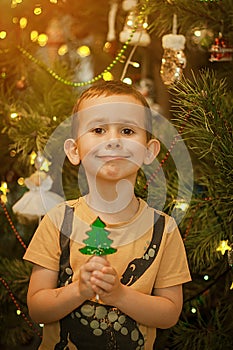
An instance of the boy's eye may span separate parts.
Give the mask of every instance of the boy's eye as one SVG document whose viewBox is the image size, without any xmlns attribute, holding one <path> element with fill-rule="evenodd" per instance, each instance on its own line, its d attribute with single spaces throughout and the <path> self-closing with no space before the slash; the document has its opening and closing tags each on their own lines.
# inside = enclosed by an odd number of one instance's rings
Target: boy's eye
<svg viewBox="0 0 233 350">
<path fill-rule="evenodd" d="M 103 134 L 105 131 L 103 128 L 99 127 L 96 128 L 91 131 L 96 134 Z"/>
<path fill-rule="evenodd" d="M 128 128 L 124 128 L 121 132 L 123 133 L 121 134 L 130 135 L 134 134 L 134 131 L 132 129 Z"/>
</svg>

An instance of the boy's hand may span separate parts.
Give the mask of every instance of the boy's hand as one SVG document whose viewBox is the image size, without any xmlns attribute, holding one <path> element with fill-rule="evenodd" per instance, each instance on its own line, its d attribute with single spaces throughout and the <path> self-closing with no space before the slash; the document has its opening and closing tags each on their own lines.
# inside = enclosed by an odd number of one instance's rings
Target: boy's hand
<svg viewBox="0 0 233 350">
<path fill-rule="evenodd" d="M 95 270 L 96 272 L 102 270 L 104 266 L 110 265 L 104 257 L 97 256 L 93 256 L 80 268 L 79 281 L 79 286 L 80 294 L 86 299 L 90 299 L 95 296 L 96 292 L 91 281 L 92 274 L 93 274 Z"/>
<path fill-rule="evenodd" d="M 102 301 L 107 304 L 112 305 L 116 304 L 115 303 L 114 301 L 120 296 L 121 292 L 122 284 L 121 284 L 118 276 L 116 271 L 110 264 L 107 260 L 106 257 L 98 257 L 98 259 L 102 259 L 103 260 L 103 264 L 101 269 L 95 269 L 91 274 L 90 283 L 91 281 L 92 288 L 96 294 L 98 294 Z"/>
</svg>

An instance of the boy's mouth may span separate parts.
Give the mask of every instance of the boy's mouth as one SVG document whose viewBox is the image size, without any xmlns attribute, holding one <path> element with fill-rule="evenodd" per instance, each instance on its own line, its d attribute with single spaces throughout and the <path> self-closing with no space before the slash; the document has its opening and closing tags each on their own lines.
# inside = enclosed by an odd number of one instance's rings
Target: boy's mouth
<svg viewBox="0 0 233 350">
<path fill-rule="evenodd" d="M 109 154 L 107 155 L 97 155 L 96 157 L 99 159 L 106 160 L 104 161 L 117 160 L 122 160 L 127 159 L 131 156 L 127 155 L 123 155 L 113 154 Z"/>
</svg>

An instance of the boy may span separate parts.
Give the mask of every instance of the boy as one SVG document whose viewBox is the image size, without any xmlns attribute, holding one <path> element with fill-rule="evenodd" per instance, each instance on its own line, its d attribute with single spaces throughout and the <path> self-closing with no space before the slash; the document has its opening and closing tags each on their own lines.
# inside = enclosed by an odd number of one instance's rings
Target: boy
<svg viewBox="0 0 233 350">
<path fill-rule="evenodd" d="M 137 349 L 152 350 L 157 328 L 169 328 L 176 324 L 182 308 L 182 284 L 191 281 L 183 243 L 177 227 L 172 218 L 147 206 L 143 200 L 136 198 L 133 190 L 139 168 L 144 164 L 151 164 L 159 151 L 159 143 L 151 134 L 151 124 L 150 111 L 146 101 L 140 93 L 132 87 L 121 82 L 110 81 L 94 85 L 84 92 L 74 108 L 73 138 L 65 141 L 65 151 L 71 163 L 77 166 L 81 161 L 85 170 L 89 191 L 87 195 L 74 201 L 69 201 L 55 208 L 45 216 L 34 235 L 24 258 L 34 263 L 28 291 L 28 304 L 30 315 L 36 322 L 45 323 L 40 350 L 64 349 L 75 350 L 130 350 Z M 81 254 L 88 231 L 98 217 L 109 233 L 109 241 L 116 250 L 113 254 L 105 256 L 90 256 Z"/>
</svg>

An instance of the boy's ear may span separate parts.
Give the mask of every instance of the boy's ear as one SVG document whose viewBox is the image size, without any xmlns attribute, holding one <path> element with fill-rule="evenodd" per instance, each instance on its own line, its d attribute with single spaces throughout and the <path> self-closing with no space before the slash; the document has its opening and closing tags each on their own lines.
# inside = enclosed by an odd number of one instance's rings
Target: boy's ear
<svg viewBox="0 0 233 350">
<path fill-rule="evenodd" d="M 74 165 L 78 165 L 80 163 L 80 159 L 78 149 L 78 147 L 74 139 L 67 139 L 64 144 L 64 150 L 70 162 Z"/>
<path fill-rule="evenodd" d="M 156 139 L 152 139 L 148 142 L 147 147 L 147 148 L 144 160 L 144 164 L 148 165 L 151 164 L 158 154 L 160 150 L 160 144 L 158 140 Z"/>
</svg>

